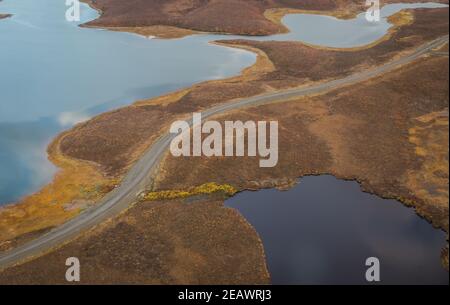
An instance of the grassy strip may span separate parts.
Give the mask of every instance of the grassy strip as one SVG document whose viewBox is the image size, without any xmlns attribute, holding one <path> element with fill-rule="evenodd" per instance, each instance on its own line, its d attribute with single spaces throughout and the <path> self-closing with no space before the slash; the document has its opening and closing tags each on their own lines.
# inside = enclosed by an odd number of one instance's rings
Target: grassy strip
<svg viewBox="0 0 450 305">
<path fill-rule="evenodd" d="M 143 200 L 149 201 L 166 200 L 178 199 L 190 197 L 197 195 L 207 195 L 221 192 L 228 196 L 234 195 L 237 191 L 233 186 L 225 184 L 221 185 L 214 182 L 200 185 L 188 191 L 175 190 L 171 190 L 154 192 L 150 192 L 143 196 Z"/>
</svg>

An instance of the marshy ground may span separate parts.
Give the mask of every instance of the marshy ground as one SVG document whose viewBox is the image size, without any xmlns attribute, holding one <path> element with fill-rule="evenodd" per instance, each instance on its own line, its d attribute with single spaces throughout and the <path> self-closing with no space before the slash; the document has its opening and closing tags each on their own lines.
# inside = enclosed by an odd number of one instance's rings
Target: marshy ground
<svg viewBox="0 0 450 305">
<path fill-rule="evenodd" d="M 238 190 L 288 186 L 300 176 L 315 174 L 332 174 L 336 177 L 359 180 L 364 190 L 383 197 L 396 198 L 416 208 L 418 213 L 448 233 L 448 56 L 431 55 L 378 78 L 317 96 L 233 112 L 215 120 L 278 120 L 280 125 L 280 159 L 277 167 L 267 170 L 259 168 L 257 159 L 235 158 L 213 158 L 177 159 L 166 156 L 154 191 L 186 190 L 211 182 L 231 186 Z M 271 91 L 339 78 L 382 64 L 438 37 L 448 34 L 448 9 L 419 10 L 409 12 L 408 17 L 414 17 L 384 40 L 369 48 L 342 51 L 316 48 L 296 42 L 221 41 L 226 44 L 255 50 L 259 53 L 258 63 L 245 71 L 241 76 L 225 80 L 202 83 L 164 97 L 139 102 L 133 105 L 100 115 L 58 137 L 49 149 L 52 160 L 62 169 L 53 183 L 40 192 L 25 199 L 23 203 L 0 210 L 0 246 L 6 250 L 69 219 L 78 213 L 77 209 L 67 209 L 67 203 L 94 202 L 117 184 L 130 167 L 173 121 L 218 104 Z M 83 283 L 265 283 L 269 281 L 261 243 L 255 231 L 235 212 L 223 206 L 223 198 L 203 199 L 187 205 L 180 199 L 140 202 L 123 214 L 55 251 L 32 261 L 0 273 L 0 283 L 60 283 L 64 281 L 65 258 L 76 255 L 86 267 Z M 123 26 L 134 26 L 138 24 L 122 24 L 120 18 L 106 15 L 94 25 L 111 26 L 114 21 Z M 194 14 L 185 20 L 188 28 L 207 30 L 198 25 Z M 212 1 L 215 7 L 199 9 L 199 13 L 228 5 L 223 1 Z M 244 24 L 232 23 L 238 26 L 241 33 L 258 34 Z M 317 1 L 310 1 L 315 9 L 337 9 L 325 6 L 336 1 L 323 1 L 323 7 L 317 7 Z M 280 29 L 271 22 L 268 27 L 258 27 L 269 33 Z M 96 5 L 107 7 L 114 0 L 100 0 Z M 234 32 L 224 25 L 218 31 Z M 264 9 L 259 8 L 255 12 L 263 17 Z M 448 52 L 448 46 L 439 51 Z"/>
</svg>

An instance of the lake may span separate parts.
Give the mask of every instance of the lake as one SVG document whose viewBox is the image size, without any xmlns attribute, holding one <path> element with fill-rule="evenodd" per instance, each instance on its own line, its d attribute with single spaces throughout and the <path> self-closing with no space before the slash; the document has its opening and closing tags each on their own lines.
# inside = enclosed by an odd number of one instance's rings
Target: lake
<svg viewBox="0 0 450 305">
<path fill-rule="evenodd" d="M 369 44 L 378 40 L 384 36 L 392 26 L 388 21 L 388 17 L 404 9 L 449 7 L 447 5 L 435 3 L 405 3 L 401 4 L 388 4 L 381 8 L 379 22 L 370 22 L 366 20 L 365 13 L 358 14 L 356 18 L 347 20 L 338 19 L 331 16 L 303 14 L 287 15 L 282 21 L 288 28 L 297 30 L 287 34 L 277 36 L 276 40 L 299 40 L 314 45 L 337 48 L 345 48 L 360 47 Z"/>
<path fill-rule="evenodd" d="M 237 209 L 257 231 L 264 245 L 269 270 L 273 284 L 368 284 L 365 278 L 366 268 L 365 263 L 367 258 L 375 257 L 380 260 L 381 284 L 449 284 L 449 275 L 441 264 L 440 256 L 441 250 L 446 244 L 446 234 L 442 231 L 434 229 L 428 222 L 418 216 L 413 210 L 394 200 L 387 200 L 362 192 L 358 183 L 339 180 L 331 176 L 313 176 L 302 178 L 297 186 L 288 191 L 280 191 L 273 189 L 240 193 L 226 201 L 226 206 Z"/>
<path fill-rule="evenodd" d="M 262 40 L 297 40 L 319 45 L 339 47 L 351 47 L 372 42 L 383 36 L 390 26 L 384 18 L 378 23 L 367 23 L 361 14 L 355 20 L 340 20 L 327 16 L 299 14 L 286 16 L 283 20 L 291 30 L 290 34 L 265 37 L 246 37 L 219 35 L 196 35 L 174 40 L 149 39 L 134 34 L 114 32 L 97 29 L 79 28 L 78 24 L 65 21 L 65 0 L 5 0 L 0 2 L 0 12 L 14 14 L 11 18 L 0 20 L 0 205 L 17 201 L 22 197 L 36 191 L 51 180 L 57 170 L 47 159 L 46 148 L 52 138 L 62 131 L 97 114 L 143 99 L 158 96 L 205 80 L 220 79 L 236 75 L 244 68 L 253 64 L 257 56 L 251 52 L 209 44 L 213 40 L 242 38 Z M 438 7 L 438 4 L 403 4 L 384 6 L 382 16 L 387 16 L 403 8 L 414 7 Z M 81 23 L 97 18 L 97 12 L 83 3 Z"/>
<path fill-rule="evenodd" d="M 191 36 L 183 39 L 171 40 L 148 39 L 137 35 L 93 29 L 82 28 L 65 20 L 65 0 L 6 0 L 0 3 L 0 11 L 15 14 L 12 18 L 0 21 L 0 127 L 0 202 L 5 203 L 14 201 L 25 195 L 35 191 L 52 179 L 56 169 L 47 159 L 46 146 L 60 132 L 96 114 L 142 99 L 161 95 L 205 80 L 220 79 L 236 75 L 244 68 L 253 64 L 257 55 L 246 51 L 218 46 L 208 43 L 218 37 L 213 35 Z M 83 22 L 96 18 L 98 13 L 83 4 Z"/>
</svg>

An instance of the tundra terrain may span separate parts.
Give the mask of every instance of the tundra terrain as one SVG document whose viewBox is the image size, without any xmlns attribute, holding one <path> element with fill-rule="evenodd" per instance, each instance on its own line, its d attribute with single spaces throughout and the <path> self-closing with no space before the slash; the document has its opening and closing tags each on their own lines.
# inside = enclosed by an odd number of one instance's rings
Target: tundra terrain
<svg viewBox="0 0 450 305">
<path fill-rule="evenodd" d="M 204 32 L 215 32 L 248 35 L 267 35 L 285 32 L 288 30 L 279 22 L 284 14 L 305 11 L 325 13 L 343 18 L 353 17 L 365 8 L 365 2 L 358 0 L 234 0 L 171 0 L 167 1 L 151 0 L 124 1 L 116 0 L 85 0 L 103 13 L 99 19 L 89 22 L 86 26 L 109 28 L 118 28 L 122 30 L 136 31 L 150 35 L 176 37 L 190 33 L 174 33 L 174 28 Z M 389 0 L 382 3 L 396 3 L 427 2 L 426 0 Z M 447 0 L 440 0 L 435 2 L 449 3 Z M 165 30 L 169 30 L 169 34 Z"/>
<path fill-rule="evenodd" d="M 216 118 L 220 121 L 257 119 L 278 120 L 280 124 L 280 162 L 275 169 L 261 170 L 254 158 L 235 159 L 223 158 L 186 158 L 178 159 L 168 156 L 155 190 L 186 189 L 212 180 L 234 185 L 240 189 L 255 189 L 278 186 L 286 187 L 301 176 L 330 173 L 344 179 L 358 179 L 365 191 L 400 200 L 415 207 L 417 212 L 448 232 L 448 96 L 448 58 L 431 56 L 378 79 L 317 96 L 238 111 Z M 267 283 L 269 279 L 265 265 L 263 248 L 256 233 L 236 212 L 223 206 L 223 198 L 218 194 L 211 197 L 200 196 L 189 199 L 172 199 L 140 202 L 119 217 L 104 224 L 58 250 L 27 263 L 0 272 L 0 283 L 64 283 L 64 259 L 70 256 L 78 256 L 84 266 L 83 283 L 200 283 Z M 411 84 L 418 89 L 413 93 L 408 89 Z M 424 78 L 416 80 L 418 72 Z M 384 99 L 385 93 L 393 98 Z"/>
<path fill-rule="evenodd" d="M 395 198 L 412 207 L 435 226 L 448 232 L 448 53 L 448 45 L 415 62 L 375 79 L 315 96 L 237 111 L 215 118 L 221 120 L 278 120 L 280 124 L 280 161 L 275 169 L 265 170 L 258 167 L 257 159 L 237 158 L 174 158 L 168 155 L 161 166 L 157 182 L 148 189 L 154 191 L 188 190 L 209 182 L 230 185 L 237 190 L 288 187 L 304 175 L 332 174 L 340 178 L 358 180 L 365 191 L 387 198 Z M 205 82 L 156 99 L 139 101 L 133 105 L 100 115 L 59 136 L 49 148 L 50 159 L 62 168 L 52 184 L 18 204 L 0 209 L 0 250 L 11 249 L 43 233 L 75 216 L 81 210 L 93 204 L 118 184 L 124 175 L 148 147 L 177 119 L 189 117 L 194 113 L 235 99 L 337 79 L 384 64 L 408 53 L 424 43 L 448 34 L 448 8 L 405 11 L 393 21 L 398 25 L 386 38 L 368 47 L 349 50 L 324 49 L 293 42 L 221 41 L 216 43 L 252 50 L 259 55 L 256 65 L 245 70 L 241 76 L 219 81 Z M 157 200 L 140 202 L 121 215 L 51 253 L 0 273 L 0 283 L 63 283 L 64 258 L 77 255 L 89 270 L 84 276 L 84 283 L 265 283 L 270 280 L 265 266 L 263 249 L 256 233 L 238 214 L 222 206 L 223 198 L 216 195 L 190 199 Z M 258 27 L 258 31 L 243 23 L 236 32 L 225 24 L 202 27 L 196 14 L 225 10 L 227 1 L 168 1 L 158 7 L 168 19 L 152 21 L 152 13 L 144 7 L 163 2 L 146 0 L 139 11 L 133 12 L 123 1 L 97 0 L 94 5 L 102 10 L 103 16 L 89 25 L 127 27 L 131 26 L 168 25 L 193 30 L 263 35 L 281 31 L 274 23 Z M 264 16 L 265 9 L 281 7 L 339 12 L 337 5 L 350 1 L 246 1 L 255 13 Z M 443 250 L 443 261 L 448 263 L 448 250 Z M 47 261 L 61 262 L 50 266 Z M 121 20 L 134 20 L 132 25 Z M 231 264 L 239 269 L 228 269 Z"/>
</svg>

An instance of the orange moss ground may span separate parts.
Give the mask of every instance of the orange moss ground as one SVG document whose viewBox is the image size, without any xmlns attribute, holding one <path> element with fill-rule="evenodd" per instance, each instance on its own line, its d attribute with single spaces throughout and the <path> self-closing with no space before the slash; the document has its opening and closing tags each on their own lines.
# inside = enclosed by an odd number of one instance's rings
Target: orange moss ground
<svg viewBox="0 0 450 305">
<path fill-rule="evenodd" d="M 342 178 L 359 180 L 366 191 L 413 203 L 419 213 L 438 226 L 448 230 L 448 113 L 448 59 L 443 57 L 429 57 L 377 79 L 311 98 L 306 98 L 275 105 L 269 105 L 238 111 L 215 118 L 221 120 L 277 119 L 280 124 L 280 162 L 274 169 L 260 169 L 256 158 L 167 158 L 157 189 L 184 189 L 212 178 L 235 185 L 238 189 L 248 188 L 253 189 L 286 185 L 303 175 L 329 173 Z M 269 279 L 265 265 L 262 246 L 256 233 L 236 212 L 211 199 L 196 199 L 188 201 L 142 202 L 110 221 L 53 252 L 22 265 L 0 272 L 0 284 L 47 284 L 64 283 L 65 259 L 71 256 L 79 257 L 84 267 L 82 284 L 136 283 L 143 284 L 244 284 L 267 283 Z M 448 252 L 444 250 L 443 262 L 448 262 Z"/>
<path fill-rule="evenodd" d="M 38 194 L 28 197 L 20 204 L 0 210 L 0 225 L 1 231 L 0 242 L 7 242 L 5 248 L 15 244 L 14 238 L 22 234 L 45 230 L 53 226 L 60 224 L 77 214 L 78 210 L 95 201 L 116 184 L 127 170 L 143 152 L 174 120 L 186 117 L 192 113 L 233 99 L 251 96 L 272 90 L 307 84 L 340 77 L 371 66 L 380 64 L 425 42 L 448 33 L 448 9 L 414 10 L 414 22 L 402 27 L 388 39 L 369 49 L 341 52 L 310 47 L 294 42 L 254 42 L 241 40 L 227 43 L 236 46 L 258 51 L 258 64 L 245 70 L 242 76 L 220 81 L 206 82 L 157 99 L 141 101 L 131 106 L 103 114 L 85 123 L 79 125 L 55 141 L 54 145 L 58 149 L 50 149 L 51 157 L 62 169 L 53 183 Z M 309 169 L 320 171 L 324 165 L 311 161 Z M 310 156 L 326 153 L 319 149 Z M 262 185 L 260 179 L 255 186 Z M 115 139 L 109 139 L 113 133 Z M 217 180 L 212 178 L 208 182 Z"/>
<path fill-rule="evenodd" d="M 0 242 L 0 250 L 5 250 L 15 245 L 15 237 L 34 231 L 44 231 L 60 224 L 66 221 L 79 213 L 82 209 L 86 208 L 112 189 L 117 182 L 113 179 L 109 179 L 102 175 L 97 166 L 89 162 L 71 159 L 61 154 L 58 144 L 62 135 L 49 147 L 49 153 L 51 157 L 51 161 L 61 169 L 57 174 L 53 182 L 45 187 L 39 192 L 23 199 L 19 205 L 6 206 L 0 209 Z"/>
<path fill-rule="evenodd" d="M 332 173 L 338 177 L 358 179 L 366 190 L 387 197 L 394 197 L 412 205 L 437 226 L 448 230 L 448 197 L 442 185 L 448 178 L 448 171 L 443 171 L 448 155 L 445 133 L 448 129 L 448 99 L 448 57 L 431 56 L 384 77 L 312 98 L 280 105 L 270 105 L 229 114 L 225 117 L 235 119 L 277 119 L 281 122 L 280 165 L 269 172 L 263 171 L 251 160 L 240 159 L 180 160 L 167 159 L 157 185 L 160 190 L 181 189 L 206 182 L 229 183 L 237 188 L 258 188 L 290 185 L 297 177 L 307 174 Z M 402 27 L 388 39 L 369 49 L 343 52 L 313 48 L 297 43 L 271 42 L 233 42 L 239 46 L 260 49 L 260 61 L 266 64 L 247 69 L 242 77 L 204 83 L 157 99 L 138 102 L 134 105 L 101 115 L 76 127 L 55 142 L 64 169 L 59 175 L 61 190 L 72 185 L 74 198 L 79 187 L 91 189 L 99 179 L 111 187 L 144 150 L 174 119 L 225 101 L 253 95 L 277 88 L 285 88 L 342 76 L 384 62 L 424 42 L 448 33 L 448 10 L 414 10 L 414 22 Z M 193 208 L 186 204 L 174 202 L 169 205 L 161 204 L 155 211 L 152 205 L 140 204 L 122 216 L 103 225 L 104 231 L 86 235 L 51 254 L 0 274 L 0 282 L 53 283 L 61 281 L 63 263 L 49 266 L 48 261 L 62 262 L 68 255 L 79 255 L 87 266 L 92 266 L 86 281 L 94 283 L 110 283 L 120 278 L 132 283 L 223 283 L 228 283 L 232 277 L 226 267 L 243 261 L 246 275 L 254 273 L 253 277 L 240 276 L 240 283 L 267 282 L 259 239 L 255 238 L 254 231 L 232 231 L 242 218 L 228 215 L 224 207 L 198 204 Z M 47 213 L 56 217 L 51 224 L 28 221 L 29 213 L 10 218 L 23 233 L 31 232 L 18 238 L 18 243 L 40 233 L 70 216 L 71 210 L 63 214 L 60 206 L 54 205 Z M 202 226 L 205 221 L 225 221 L 214 229 L 224 229 L 228 236 L 209 234 Z M 229 242 L 246 245 L 254 264 L 236 254 L 240 246 L 233 248 Z M 214 244 L 223 244 L 221 256 L 209 257 Z M 105 265 L 101 260 L 112 255 L 120 259 L 116 265 Z M 9 211 L 22 209 L 22 204 L 0 211 L 0 220 Z M 197 245 L 206 238 L 209 246 L 192 249 L 188 245 Z M 181 259 L 187 252 L 192 264 L 183 264 Z M 48 202 L 48 196 L 44 196 L 33 203 Z M 108 136 L 117 133 L 114 141 L 108 141 Z M 155 245 L 139 250 L 143 240 L 145 245 Z M 177 243 L 185 238 L 190 243 L 184 244 Z M 55 149 L 49 149 L 54 160 Z M 187 226 L 194 216 L 194 225 Z M 60 191 L 55 187 L 49 194 Z M 67 171 L 68 177 L 61 176 Z"/>
<path fill-rule="evenodd" d="M 163 165 L 155 189 L 183 189 L 190 185 L 198 185 L 215 179 L 216 183 L 234 185 L 238 190 L 271 187 L 289 184 L 304 175 L 331 174 L 341 178 L 354 179 L 362 183 L 364 190 L 388 198 L 396 198 L 416 208 L 418 213 L 448 232 L 448 93 L 448 58 L 431 56 L 380 78 L 314 97 L 237 111 L 215 118 L 220 121 L 275 120 L 279 122 L 280 160 L 275 168 L 261 169 L 257 158 L 175 158 L 169 155 Z"/>
<path fill-rule="evenodd" d="M 269 284 L 269 276 L 266 266 L 263 247 L 256 232 L 235 210 L 223 207 L 222 202 L 206 201 L 196 201 L 189 204 L 174 200 L 163 202 L 142 202 L 115 219 L 106 223 L 58 250 L 27 263 L 0 272 L 0 284 L 67 284 L 65 277 L 66 268 L 65 259 L 75 256 L 80 259 L 82 269 L 81 284 L 259 284 Z"/>
</svg>

